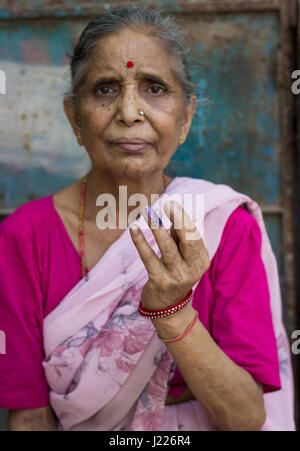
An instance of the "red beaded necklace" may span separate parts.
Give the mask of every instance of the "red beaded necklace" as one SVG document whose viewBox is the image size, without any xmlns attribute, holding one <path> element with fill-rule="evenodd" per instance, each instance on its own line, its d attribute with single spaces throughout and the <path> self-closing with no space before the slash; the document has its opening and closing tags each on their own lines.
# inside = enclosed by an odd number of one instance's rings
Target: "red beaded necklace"
<svg viewBox="0 0 300 451">
<path fill-rule="evenodd" d="M 85 278 L 86 281 L 88 281 L 88 271 L 85 263 L 84 242 L 84 233 L 83 229 L 84 215 L 85 201 L 86 193 L 87 177 L 87 173 L 81 180 L 81 191 L 80 200 L 79 223 L 79 243 L 81 262 L 81 266 L 82 278 Z M 164 185 L 165 190 L 168 184 L 167 176 L 163 173 L 163 175 L 162 173 Z"/>
</svg>

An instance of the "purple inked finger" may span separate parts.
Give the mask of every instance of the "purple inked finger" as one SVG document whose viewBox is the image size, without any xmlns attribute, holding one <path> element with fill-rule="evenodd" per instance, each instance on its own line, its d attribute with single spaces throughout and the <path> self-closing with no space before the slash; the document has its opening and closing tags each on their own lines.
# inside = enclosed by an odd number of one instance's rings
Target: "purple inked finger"
<svg viewBox="0 0 300 451">
<path fill-rule="evenodd" d="M 151 207 L 152 206 L 147 206 L 146 209 L 148 217 L 150 220 L 152 225 L 156 225 L 160 227 L 163 227 L 163 224 L 161 220 L 157 214 L 154 211 Z"/>
</svg>

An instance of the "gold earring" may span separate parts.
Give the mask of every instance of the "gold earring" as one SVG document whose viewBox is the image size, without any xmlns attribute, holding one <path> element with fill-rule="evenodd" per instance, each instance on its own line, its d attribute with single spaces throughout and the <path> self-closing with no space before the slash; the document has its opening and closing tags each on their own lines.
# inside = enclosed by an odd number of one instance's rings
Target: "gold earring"
<svg viewBox="0 0 300 451">
<path fill-rule="evenodd" d="M 79 145 L 81 146 L 83 144 L 82 139 L 81 133 L 80 130 L 78 130 L 77 135 L 77 140 Z"/>
<path fill-rule="evenodd" d="M 183 144 L 185 140 L 185 137 L 184 136 L 180 136 L 180 144 Z"/>
</svg>

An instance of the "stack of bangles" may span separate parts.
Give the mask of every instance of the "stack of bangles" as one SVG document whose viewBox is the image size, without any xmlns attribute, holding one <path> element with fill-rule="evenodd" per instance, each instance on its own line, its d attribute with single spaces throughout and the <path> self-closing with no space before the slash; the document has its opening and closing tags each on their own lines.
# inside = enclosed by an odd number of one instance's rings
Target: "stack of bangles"
<svg viewBox="0 0 300 451">
<path fill-rule="evenodd" d="M 155 310 L 150 310 L 144 307 L 141 300 L 139 304 L 138 311 L 140 315 L 146 318 L 151 319 L 159 318 L 168 316 L 179 311 L 184 308 L 184 306 L 188 304 L 191 300 L 193 295 L 193 290 L 191 289 L 184 298 L 175 305 L 163 309 Z M 170 339 L 164 339 L 157 335 L 161 341 L 165 343 L 171 343 L 179 341 L 183 338 L 189 333 L 196 322 L 198 318 L 198 312 L 196 311 L 193 321 L 191 323 L 184 332 L 180 336 Z"/>
</svg>

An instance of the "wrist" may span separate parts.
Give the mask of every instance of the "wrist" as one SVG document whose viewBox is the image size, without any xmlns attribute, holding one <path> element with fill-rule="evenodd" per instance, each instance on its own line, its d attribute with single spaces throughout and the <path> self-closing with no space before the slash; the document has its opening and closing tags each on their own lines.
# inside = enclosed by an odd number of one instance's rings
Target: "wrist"
<svg viewBox="0 0 300 451">
<path fill-rule="evenodd" d="M 152 323 L 156 329 L 157 333 L 162 337 L 168 337 L 172 338 L 183 333 L 191 322 L 192 322 L 195 315 L 195 309 L 188 303 L 183 309 L 177 312 L 167 316 L 159 318 L 151 319 Z"/>
<path fill-rule="evenodd" d="M 141 315 L 150 319 L 155 319 L 168 316 L 174 314 L 179 311 L 183 309 L 189 302 L 191 302 L 193 295 L 193 291 L 191 288 L 188 293 L 175 304 L 173 304 L 164 308 L 157 309 L 153 309 L 153 306 L 150 310 L 145 306 L 142 299 L 140 301 L 138 308 L 138 310 Z"/>
</svg>

